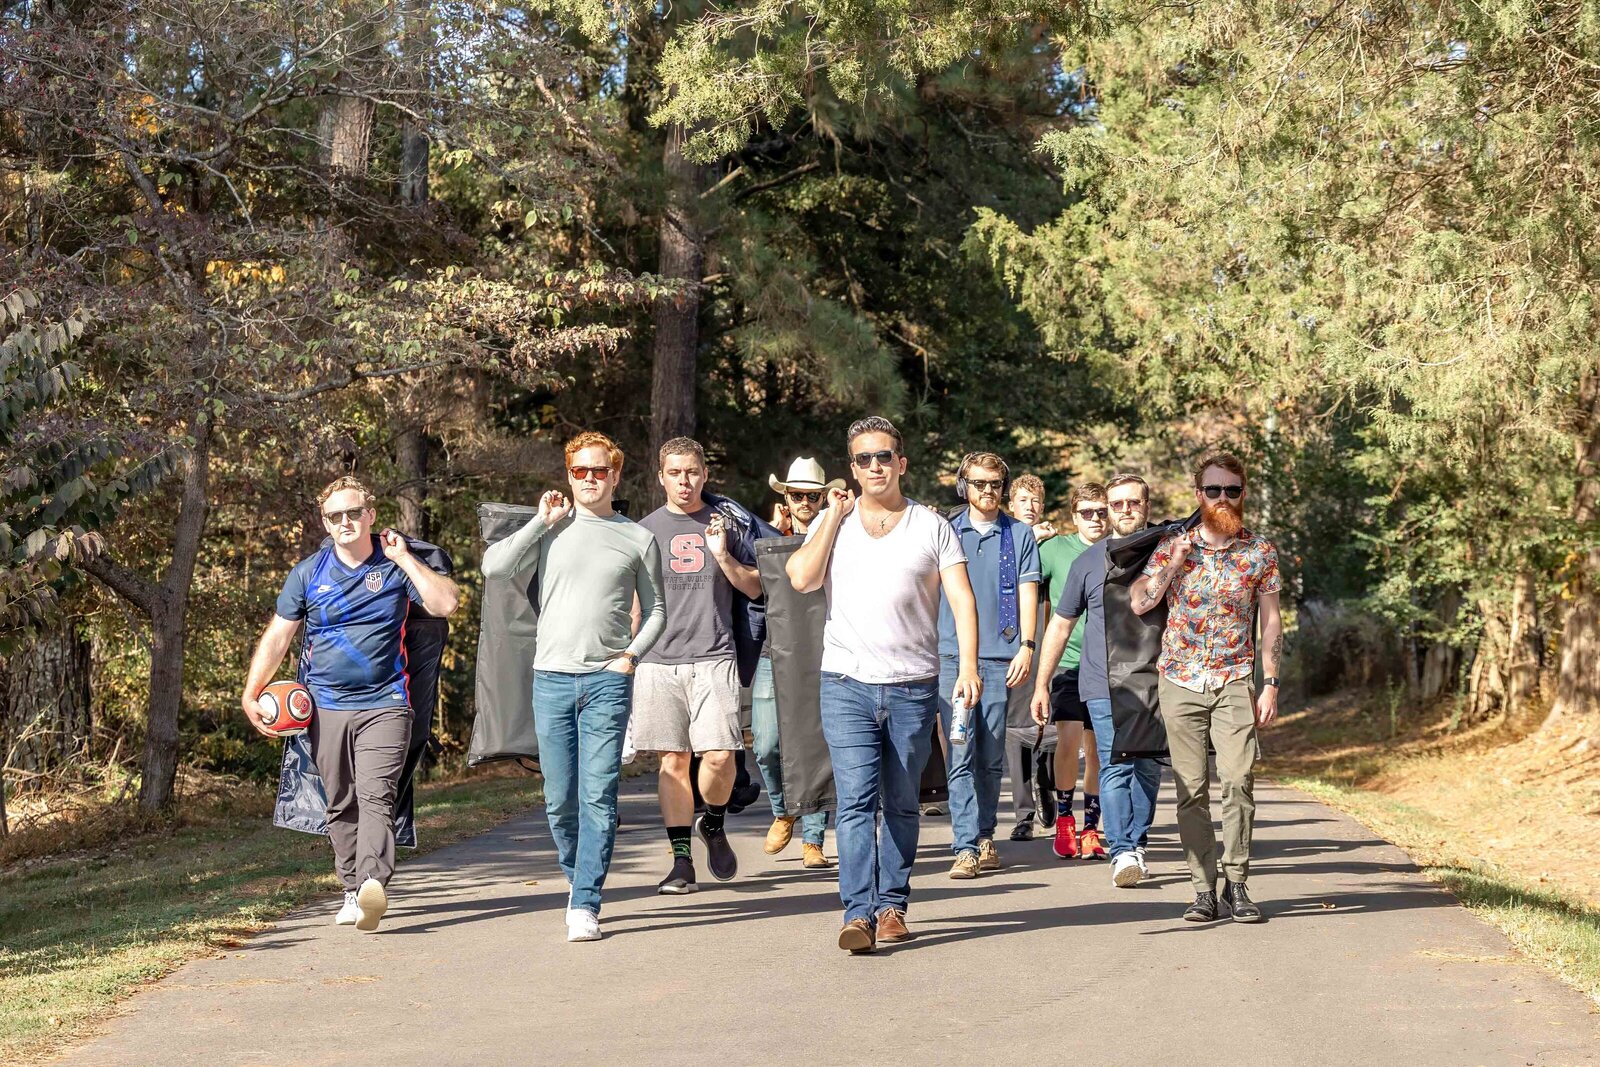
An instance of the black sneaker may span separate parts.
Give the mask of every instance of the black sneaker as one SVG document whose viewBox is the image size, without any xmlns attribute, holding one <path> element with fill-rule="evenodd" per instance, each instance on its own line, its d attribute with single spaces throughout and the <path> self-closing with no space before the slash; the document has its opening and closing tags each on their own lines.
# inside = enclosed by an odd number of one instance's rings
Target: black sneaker
<svg viewBox="0 0 1600 1067">
<path fill-rule="evenodd" d="M 759 783 L 752 782 L 742 789 L 737 788 L 732 792 L 726 808 L 728 815 L 737 815 L 754 803 L 761 795 L 761 787 Z"/>
<path fill-rule="evenodd" d="M 1244 883 L 1235 883 L 1224 881 L 1222 897 L 1232 915 L 1233 921 L 1243 923 L 1256 923 L 1262 921 L 1262 911 L 1249 897 Z"/>
<path fill-rule="evenodd" d="M 1216 893 L 1211 891 L 1197 893 L 1193 902 L 1183 914 L 1183 919 L 1192 922 L 1210 922 L 1218 919 L 1218 903 Z"/>
<path fill-rule="evenodd" d="M 673 866 L 670 872 L 658 885 L 658 895 L 681 895 L 696 892 L 698 888 L 692 859 L 685 857 L 675 857 Z"/>
<path fill-rule="evenodd" d="M 720 881 L 727 881 L 736 876 L 738 867 L 736 855 L 727 839 L 725 828 L 720 828 L 714 831 L 708 831 L 705 826 L 704 817 L 695 820 L 695 831 L 704 843 L 708 851 L 708 865 L 713 876 Z"/>
<path fill-rule="evenodd" d="M 1034 839 L 1033 821 L 1031 818 L 1026 821 L 1016 824 L 1010 834 L 1010 840 L 1015 841 L 1026 841 Z"/>
</svg>

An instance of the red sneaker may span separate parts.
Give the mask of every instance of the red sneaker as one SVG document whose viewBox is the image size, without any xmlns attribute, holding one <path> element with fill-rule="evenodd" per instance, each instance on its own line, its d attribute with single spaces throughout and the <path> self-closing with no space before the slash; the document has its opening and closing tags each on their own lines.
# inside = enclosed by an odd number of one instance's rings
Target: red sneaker
<svg viewBox="0 0 1600 1067">
<path fill-rule="evenodd" d="M 1103 860 L 1107 858 L 1108 854 L 1104 844 L 1104 840 L 1099 830 L 1095 828 L 1088 828 L 1083 831 L 1079 839 L 1079 847 L 1081 858 L 1088 860 Z"/>
<path fill-rule="evenodd" d="M 1055 854 L 1062 859 L 1075 858 L 1079 854 L 1078 836 L 1074 817 L 1069 814 L 1057 817 L 1053 847 Z"/>
</svg>

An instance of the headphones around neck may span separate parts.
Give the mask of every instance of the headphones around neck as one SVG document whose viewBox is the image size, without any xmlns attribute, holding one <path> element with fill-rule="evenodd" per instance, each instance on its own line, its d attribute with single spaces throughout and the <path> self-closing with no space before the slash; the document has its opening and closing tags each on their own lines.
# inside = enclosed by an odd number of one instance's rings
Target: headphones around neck
<svg viewBox="0 0 1600 1067">
<path fill-rule="evenodd" d="M 967 470 L 973 458 L 980 453 L 969 453 L 964 456 L 958 469 L 958 474 L 956 482 L 956 495 L 962 504 L 968 504 L 967 491 Z M 996 456 L 1002 475 L 1001 499 L 1003 505 L 1008 498 L 1011 481 L 1008 464 L 1001 457 Z"/>
</svg>

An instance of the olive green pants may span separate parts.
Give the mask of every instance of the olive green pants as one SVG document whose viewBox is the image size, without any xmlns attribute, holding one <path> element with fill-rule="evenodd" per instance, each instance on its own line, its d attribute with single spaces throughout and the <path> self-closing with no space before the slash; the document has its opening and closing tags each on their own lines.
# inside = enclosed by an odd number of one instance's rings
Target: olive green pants
<svg viewBox="0 0 1600 1067">
<path fill-rule="evenodd" d="M 1221 796 L 1223 831 L 1222 869 L 1228 882 L 1247 882 L 1254 820 L 1253 770 L 1259 755 L 1252 683 L 1248 677 L 1227 683 L 1219 690 L 1197 694 L 1162 677 L 1159 683 L 1159 697 L 1176 784 L 1178 829 L 1196 893 L 1216 890 L 1217 844 L 1211 815 L 1208 746 L 1215 749 Z"/>
</svg>

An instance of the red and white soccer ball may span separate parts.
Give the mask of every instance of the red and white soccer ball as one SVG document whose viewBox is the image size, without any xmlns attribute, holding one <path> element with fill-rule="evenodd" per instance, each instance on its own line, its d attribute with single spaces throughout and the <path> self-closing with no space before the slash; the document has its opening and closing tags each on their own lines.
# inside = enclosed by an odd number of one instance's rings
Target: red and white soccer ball
<svg viewBox="0 0 1600 1067">
<path fill-rule="evenodd" d="M 313 703 L 309 692 L 306 687 L 295 681 L 277 681 L 266 686 L 258 698 L 258 702 L 263 712 L 263 726 L 275 734 L 286 737 L 305 733 L 313 715 Z"/>
</svg>

